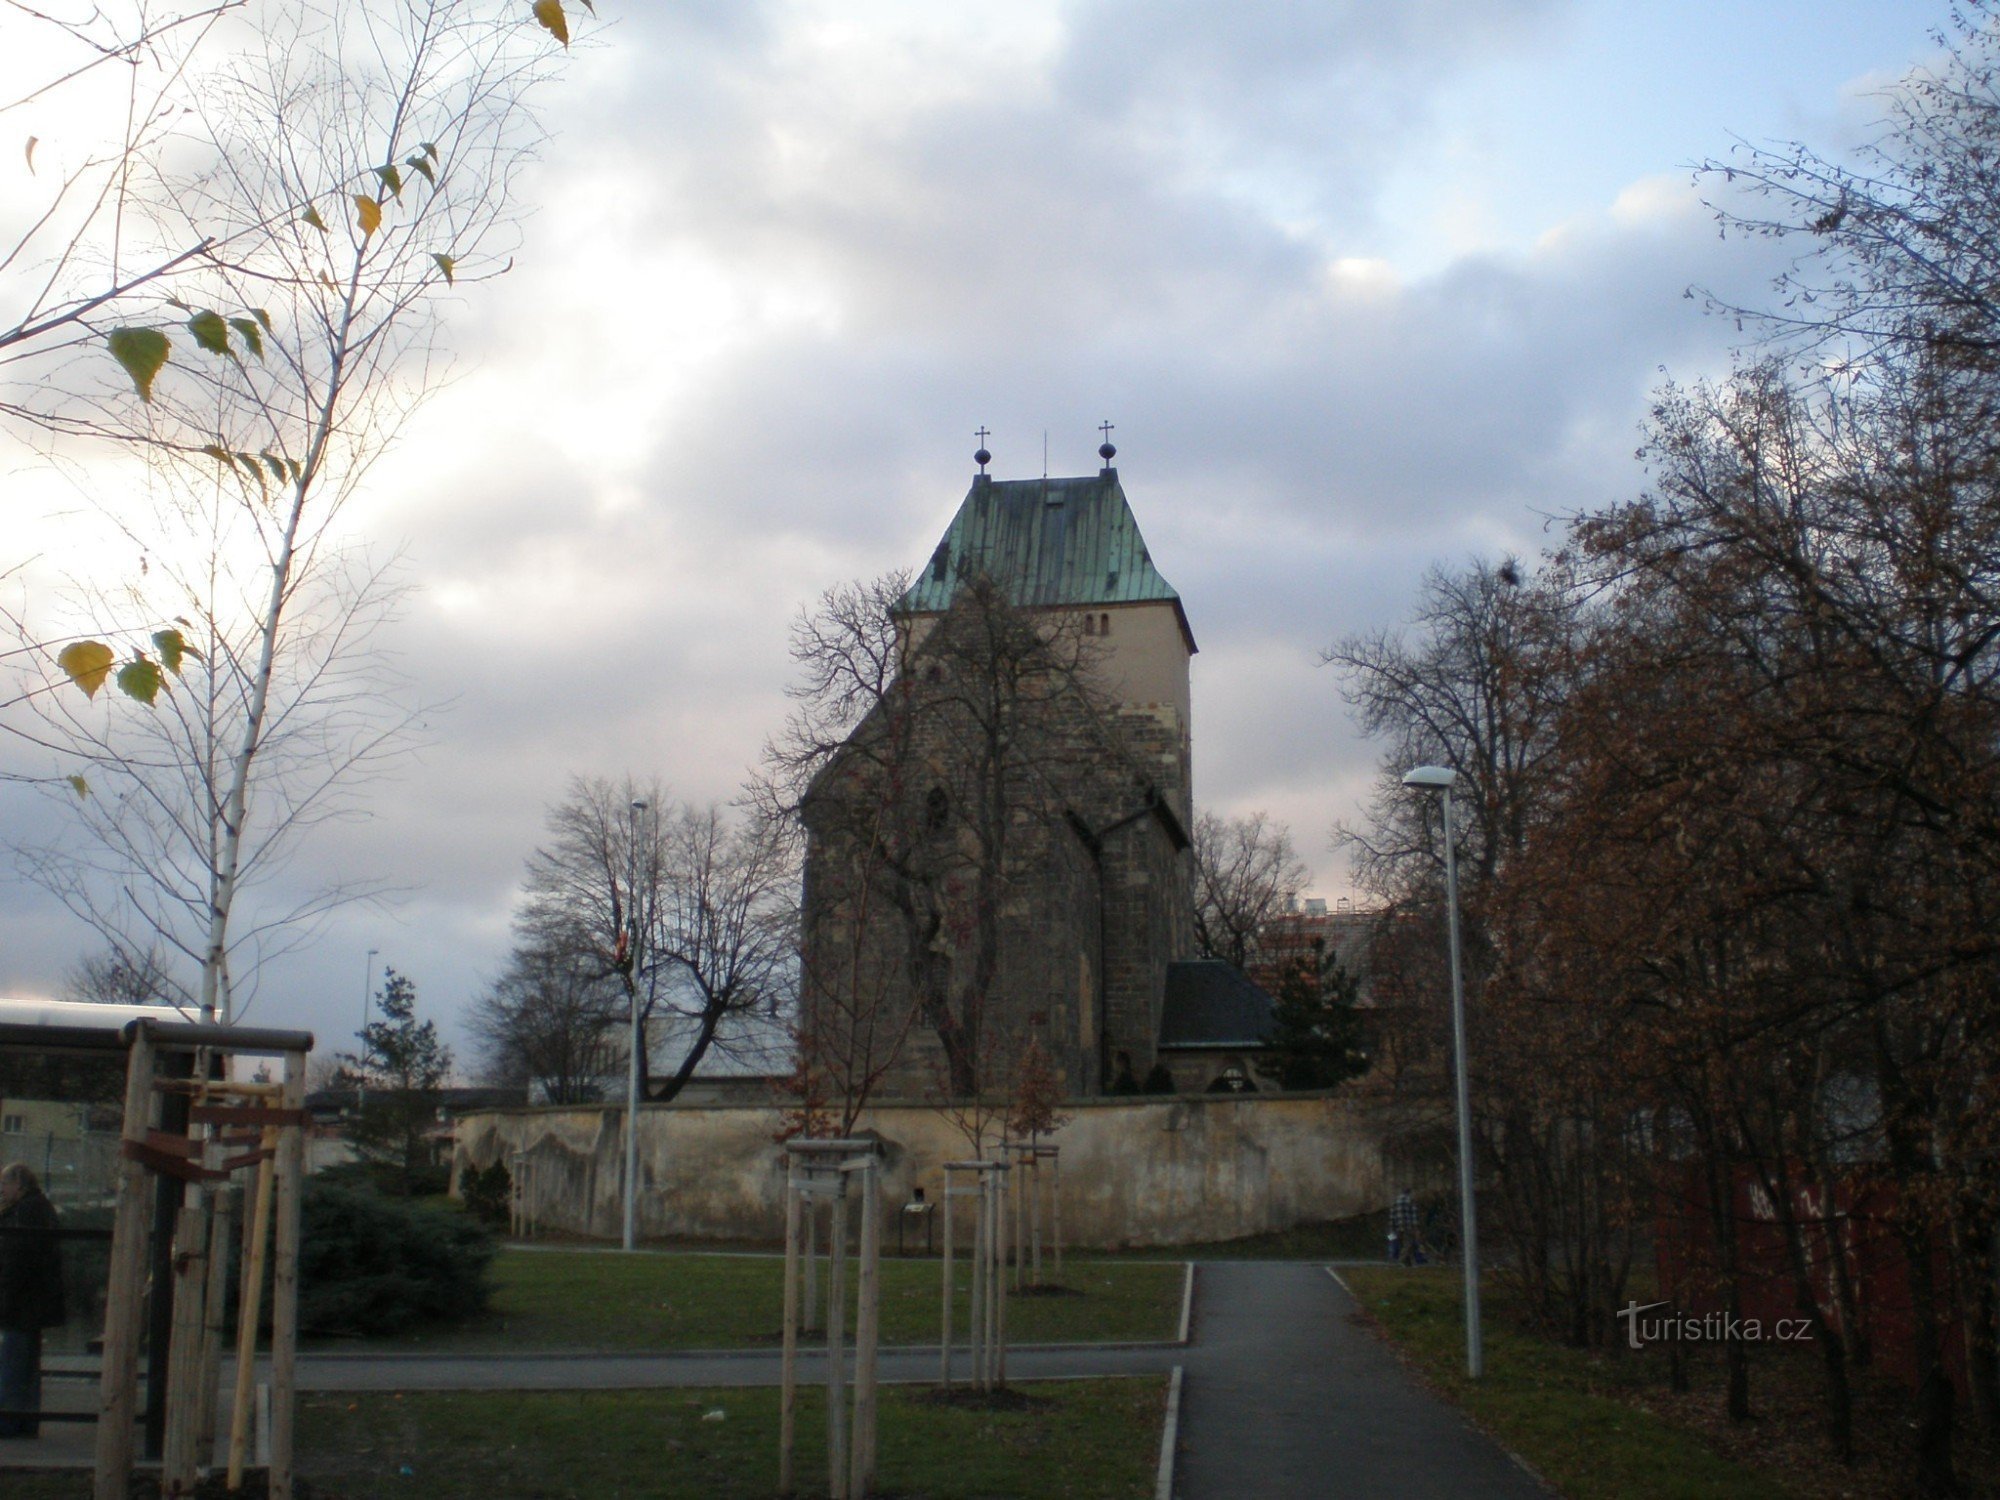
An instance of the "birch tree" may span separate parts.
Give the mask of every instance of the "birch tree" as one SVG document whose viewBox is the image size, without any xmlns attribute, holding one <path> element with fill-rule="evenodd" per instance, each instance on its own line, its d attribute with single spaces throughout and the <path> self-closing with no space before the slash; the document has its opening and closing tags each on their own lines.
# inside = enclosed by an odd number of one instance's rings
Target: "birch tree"
<svg viewBox="0 0 2000 1500">
<path fill-rule="evenodd" d="M 93 700 L 108 682 L 154 712 L 185 690 L 188 666 L 201 661 L 224 708 L 185 802 L 157 810 L 197 854 L 198 909 L 175 916 L 176 943 L 199 961 L 192 999 L 204 1019 L 233 1020 L 231 964 L 238 898 L 271 834 L 266 756 L 280 730 L 307 731 L 307 699 L 283 697 L 286 660 L 307 637 L 349 648 L 368 603 L 342 588 L 355 563 L 339 546 L 337 520 L 444 368 L 438 337 L 442 293 L 501 273 L 517 242 L 514 185 L 538 138 L 530 100 L 568 40 L 567 16 L 554 0 L 519 7 L 432 0 L 323 6 L 299 0 L 230 19 L 232 50 L 200 71 L 177 146 L 128 161 L 117 192 L 143 193 L 148 213 L 113 242 L 143 262 L 199 245 L 171 276 L 124 287 L 110 303 L 75 302 L 61 329 L 42 336 L 41 356 L 66 355 L 47 407 L 16 406 L 61 433 L 104 438 L 134 457 L 150 487 L 185 518 L 183 531 L 151 539 L 164 552 L 227 545 L 212 556 L 227 620 L 195 642 L 179 622 L 141 642 L 74 640 L 53 667 Z M 62 746 L 90 762 L 76 790 L 126 805 L 155 797 L 107 735 Z M 284 832 L 310 825 L 312 804 L 358 761 L 342 749 L 304 771 Z M 323 682 L 338 649 L 305 669 L 307 683 Z M 157 619 L 181 613 L 169 587 Z M 125 878 L 140 887 L 154 872 L 135 866 Z"/>
</svg>

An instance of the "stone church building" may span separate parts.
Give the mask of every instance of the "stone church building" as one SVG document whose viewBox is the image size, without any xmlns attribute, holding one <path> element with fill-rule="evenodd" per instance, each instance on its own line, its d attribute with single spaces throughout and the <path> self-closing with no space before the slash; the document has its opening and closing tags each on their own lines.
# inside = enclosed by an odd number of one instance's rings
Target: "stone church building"
<svg viewBox="0 0 2000 1500">
<path fill-rule="evenodd" d="M 923 570 L 894 608 L 896 677 L 807 793 L 803 1018 L 828 1073 L 868 1074 L 877 1098 L 1005 1091 L 1031 1038 L 1071 1098 L 1126 1091 L 1163 1063 L 1182 1092 L 1203 1089 L 1224 1072 L 1239 1079 L 1270 1029 L 1270 998 L 1225 963 L 1194 960 L 1190 662 L 1198 647 L 1181 601 L 1147 548 L 1106 444 L 1096 476 L 1000 481 L 980 472 Z"/>
</svg>

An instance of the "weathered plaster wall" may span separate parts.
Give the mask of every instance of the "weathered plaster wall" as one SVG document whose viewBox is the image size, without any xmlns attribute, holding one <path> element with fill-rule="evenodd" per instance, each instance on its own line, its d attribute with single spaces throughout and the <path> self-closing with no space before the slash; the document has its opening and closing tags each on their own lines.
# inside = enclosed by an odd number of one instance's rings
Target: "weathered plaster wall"
<svg viewBox="0 0 2000 1500">
<path fill-rule="evenodd" d="M 1301 1095 L 1276 1097 L 1225 1096 L 1075 1103 L 1071 1121 L 1050 1140 L 1060 1146 L 1065 1241 L 1105 1247 L 1186 1243 L 1231 1238 L 1377 1209 L 1387 1202 L 1381 1133 L 1364 1108 L 1343 1098 Z M 762 1106 L 648 1107 L 640 1111 L 641 1225 L 646 1236 L 775 1240 L 782 1236 L 782 1152 L 773 1142 L 779 1111 Z M 473 1114 L 460 1120 L 455 1170 L 527 1150 L 535 1161 L 541 1223 L 554 1228 L 612 1239 L 621 1231 L 622 1110 L 541 1108 Z M 889 1146 L 885 1201 L 900 1206 L 918 1185 L 935 1201 L 942 1179 L 941 1163 L 968 1155 L 966 1140 L 938 1113 L 924 1108 L 892 1105 L 868 1112 L 860 1128 L 878 1133 Z"/>
</svg>

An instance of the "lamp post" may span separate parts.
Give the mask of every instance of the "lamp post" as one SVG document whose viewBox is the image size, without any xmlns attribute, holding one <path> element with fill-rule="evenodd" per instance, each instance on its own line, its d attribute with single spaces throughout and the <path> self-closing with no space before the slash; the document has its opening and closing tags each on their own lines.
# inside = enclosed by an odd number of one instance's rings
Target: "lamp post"
<svg viewBox="0 0 2000 1500">
<path fill-rule="evenodd" d="M 1447 882 L 1447 897 L 1460 1188 L 1460 1206 L 1468 1376 L 1476 1380 L 1484 1374 L 1478 1278 L 1479 1267 L 1474 1184 L 1474 1167 L 1461 962 L 1459 907 L 1452 814 L 1452 791 L 1458 775 L 1450 768 L 1429 766 L 1414 768 L 1403 776 L 1403 786 L 1440 793 Z"/>
<path fill-rule="evenodd" d="M 373 959 L 380 953 L 378 949 L 370 948 L 366 953 L 361 1030 L 358 1034 L 362 1049 L 359 1055 L 360 1070 L 357 1088 L 356 1115 L 360 1115 L 365 1106 L 366 1090 L 366 1069 L 368 1065 L 369 1049 L 366 1035 L 372 994 Z"/>
<path fill-rule="evenodd" d="M 629 879 L 625 936 L 625 975 L 629 1002 L 628 1075 L 622 1246 L 625 1251 L 635 1250 L 638 1143 L 638 1110 L 640 1099 L 641 1028 L 638 983 L 642 929 L 640 919 L 640 826 L 648 803 L 635 799 L 631 804 Z"/>
</svg>

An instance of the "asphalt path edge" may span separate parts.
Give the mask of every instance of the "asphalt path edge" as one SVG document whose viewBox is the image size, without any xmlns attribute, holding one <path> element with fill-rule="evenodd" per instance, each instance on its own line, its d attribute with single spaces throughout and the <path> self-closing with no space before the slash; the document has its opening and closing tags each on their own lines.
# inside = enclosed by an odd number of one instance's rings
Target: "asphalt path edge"
<svg viewBox="0 0 2000 1500">
<path fill-rule="evenodd" d="M 1395 1355 L 1410 1377 L 1452 1408 L 1465 1425 L 1488 1439 L 1519 1469 L 1551 1495 L 1559 1495 L 1560 1491 L 1545 1475 L 1457 1402 L 1452 1400 L 1432 1382 L 1421 1371 L 1386 1334 L 1381 1323 L 1367 1309 L 1335 1267 L 1328 1265 L 1321 1268 L 1353 1301 L 1363 1316 L 1372 1335 Z"/>
</svg>

